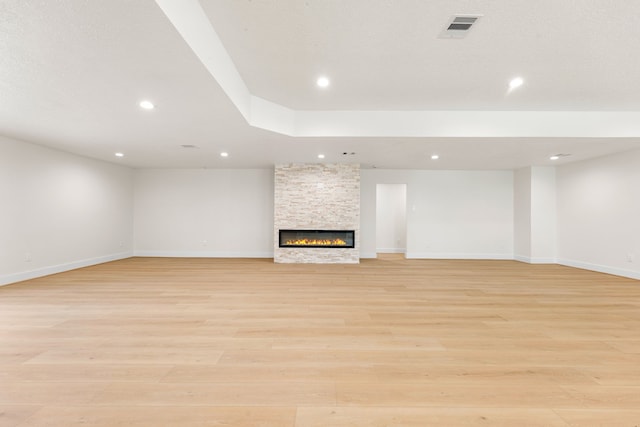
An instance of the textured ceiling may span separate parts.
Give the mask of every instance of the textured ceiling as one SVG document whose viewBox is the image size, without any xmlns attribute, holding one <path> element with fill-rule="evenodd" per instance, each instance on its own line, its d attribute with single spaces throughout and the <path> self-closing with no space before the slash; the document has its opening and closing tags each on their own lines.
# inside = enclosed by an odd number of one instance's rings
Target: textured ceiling
<svg viewBox="0 0 640 427">
<path fill-rule="evenodd" d="M 613 0 L 512 0 L 508 1 L 412 0 L 392 1 L 370 0 L 279 0 L 275 1 L 203 0 L 201 4 L 252 93 L 295 109 L 366 110 L 640 110 L 640 81 L 637 77 L 640 55 L 637 44 L 640 38 L 640 2 Z M 454 14 L 477 14 L 483 16 L 463 40 L 437 38 Z M 526 78 L 527 89 L 506 97 L 507 82 L 517 74 Z M 331 92 L 320 92 L 313 86 L 314 76 L 328 74 L 333 82 Z"/>
<path fill-rule="evenodd" d="M 639 48 L 640 2 L 592 0 L 523 2 L 432 0 L 375 1 L 356 0 L 202 0 L 201 5 L 250 94 L 295 110 L 572 111 L 640 112 Z M 366 167 L 438 169 L 503 169 L 549 164 L 549 154 L 572 152 L 562 163 L 640 147 L 640 134 L 631 130 L 616 138 L 595 134 L 591 137 L 500 138 L 448 137 L 292 137 L 252 126 L 155 1 L 3 0 L 0 4 L 0 134 L 133 167 L 270 167 L 275 163 L 317 161 L 317 153 L 326 153 L 325 162 L 358 161 Z M 436 38 L 451 15 L 459 13 L 484 15 L 467 39 L 445 40 Z M 517 91 L 507 94 L 508 78 L 522 74 L 527 84 Z M 313 84 L 320 73 L 331 76 L 332 86 L 321 92 Z M 137 105 L 141 99 L 150 99 L 158 106 L 153 112 L 143 111 Z M 428 159 L 433 152 L 442 155 L 438 163 Z M 226 160 L 217 155 L 223 149 L 232 155 Z M 123 159 L 114 159 L 116 150 L 126 153 Z M 178 6 L 192 0 L 174 0 Z M 184 143 L 199 147 L 184 150 Z"/>
</svg>

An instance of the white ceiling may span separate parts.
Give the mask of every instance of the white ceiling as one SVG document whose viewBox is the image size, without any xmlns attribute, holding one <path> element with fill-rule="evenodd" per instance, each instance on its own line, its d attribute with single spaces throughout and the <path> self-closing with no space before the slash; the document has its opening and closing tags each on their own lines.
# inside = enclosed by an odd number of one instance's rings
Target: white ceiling
<svg viewBox="0 0 640 427">
<path fill-rule="evenodd" d="M 192 0 L 56 0 L 3 0 L 0 4 L 0 134 L 133 167 L 270 167 L 276 163 L 318 161 L 317 154 L 325 153 L 325 162 L 361 162 L 365 167 L 435 169 L 504 169 L 553 164 L 547 156 L 557 153 L 572 153 L 558 164 L 640 147 L 640 52 L 640 3 L 609 0 L 470 1 L 465 0 L 201 0 L 200 5 Z M 467 37 L 458 41 L 437 38 L 453 14 L 483 15 Z M 518 74 L 527 79 L 523 88 L 507 93 L 508 80 Z M 333 84 L 324 91 L 313 84 L 319 74 L 328 74 Z M 158 106 L 154 111 L 141 111 L 137 103 L 148 98 Z M 191 8 L 184 28 L 179 26 L 181 12 Z M 438 126 L 438 114 L 447 114 L 447 126 Z M 230 158 L 220 159 L 218 152 L 229 151 Z M 126 153 L 123 159 L 114 158 L 116 150 Z M 442 157 L 436 162 L 429 158 L 434 152 Z M 209 50 L 220 41 L 222 51 Z M 194 149 L 181 148 L 185 143 L 198 146 Z M 364 122 L 351 121 L 358 113 Z M 253 107 L 242 107 L 247 98 Z"/>
<path fill-rule="evenodd" d="M 640 56 L 636 51 L 640 37 L 640 2 L 609 0 L 516 0 L 503 1 L 417 0 L 201 0 L 203 8 L 253 94 L 296 109 L 318 110 L 640 110 L 640 80 L 637 75 Z M 454 14 L 477 14 L 483 16 L 464 40 L 437 38 Z M 525 76 L 529 89 L 509 97 L 505 96 L 508 80 L 517 75 Z M 312 83 L 315 75 L 329 74 L 334 82 L 330 93 L 319 92 Z"/>
</svg>

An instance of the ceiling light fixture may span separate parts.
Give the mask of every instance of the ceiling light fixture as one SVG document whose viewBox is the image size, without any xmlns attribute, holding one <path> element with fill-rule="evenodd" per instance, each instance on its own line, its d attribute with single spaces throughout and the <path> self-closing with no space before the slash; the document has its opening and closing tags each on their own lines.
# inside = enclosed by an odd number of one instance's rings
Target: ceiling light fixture
<svg viewBox="0 0 640 427">
<path fill-rule="evenodd" d="M 432 161 L 433 160 L 435 160 L 439 159 L 439 155 L 435 154 L 431 156 Z"/>
<path fill-rule="evenodd" d="M 221 152 L 220 155 L 221 157 L 225 158 L 229 156 L 230 155 L 226 152 Z"/>
<path fill-rule="evenodd" d="M 115 155 L 117 157 L 124 157 L 124 154 L 121 152 L 116 152 Z"/>
<path fill-rule="evenodd" d="M 324 159 L 325 157 L 325 155 L 323 154 L 318 154 L 317 158 L 318 157 L 320 159 Z"/>
<path fill-rule="evenodd" d="M 558 155 L 553 155 L 548 158 L 551 160 L 557 160 L 561 157 Z"/>
<path fill-rule="evenodd" d="M 155 106 L 152 102 L 147 100 L 144 100 L 139 103 L 139 105 L 140 107 L 147 110 L 151 110 L 155 108 Z"/>
<path fill-rule="evenodd" d="M 523 85 L 524 83 L 524 79 L 521 77 L 514 77 L 509 83 L 509 89 L 510 91 L 515 89 Z"/>
<path fill-rule="evenodd" d="M 319 77 L 316 82 L 317 86 L 321 88 L 327 88 L 330 84 L 330 82 L 328 78 L 323 76 L 321 77 Z"/>
</svg>

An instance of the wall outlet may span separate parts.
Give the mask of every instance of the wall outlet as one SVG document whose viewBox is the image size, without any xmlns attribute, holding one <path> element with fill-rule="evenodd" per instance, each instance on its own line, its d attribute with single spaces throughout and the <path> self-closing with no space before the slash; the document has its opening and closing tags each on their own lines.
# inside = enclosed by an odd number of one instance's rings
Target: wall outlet
<svg viewBox="0 0 640 427">
<path fill-rule="evenodd" d="M 202 244 L 203 246 L 207 246 L 208 242 L 207 240 L 202 240 Z"/>
<path fill-rule="evenodd" d="M 632 263 L 634 262 L 635 258 L 635 254 L 636 253 L 631 252 L 627 253 L 627 262 Z"/>
<path fill-rule="evenodd" d="M 27 252 L 26 254 L 25 252 L 24 261 L 27 262 L 31 262 L 32 260 L 32 258 L 31 253 Z"/>
</svg>

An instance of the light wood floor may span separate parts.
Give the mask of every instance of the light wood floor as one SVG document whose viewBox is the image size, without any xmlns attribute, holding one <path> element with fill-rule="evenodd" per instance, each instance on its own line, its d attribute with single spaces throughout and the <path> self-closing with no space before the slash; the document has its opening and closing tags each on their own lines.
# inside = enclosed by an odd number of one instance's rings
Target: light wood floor
<svg viewBox="0 0 640 427">
<path fill-rule="evenodd" d="M 405 260 L 397 256 L 385 256 L 356 265 L 278 265 L 269 260 L 132 258 L 0 288 L 0 426 L 10 426 L 339 426 L 640 426 L 640 282 L 558 266 L 529 265 L 510 261 L 455 261 Z"/>
</svg>

